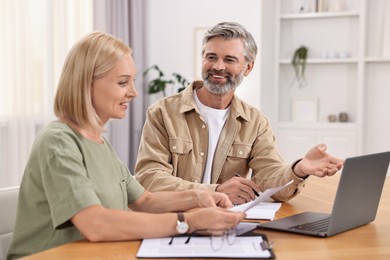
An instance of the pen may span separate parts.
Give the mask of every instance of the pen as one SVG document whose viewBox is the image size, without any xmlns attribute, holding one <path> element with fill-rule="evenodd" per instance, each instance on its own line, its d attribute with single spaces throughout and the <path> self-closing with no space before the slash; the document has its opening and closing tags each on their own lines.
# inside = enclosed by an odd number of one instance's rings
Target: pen
<svg viewBox="0 0 390 260">
<path fill-rule="evenodd" d="M 255 195 L 258 197 L 260 196 L 258 192 L 257 192 L 253 189 L 252 189 Z M 237 177 L 241 177 L 241 175 L 237 173 L 234 175 Z"/>
</svg>

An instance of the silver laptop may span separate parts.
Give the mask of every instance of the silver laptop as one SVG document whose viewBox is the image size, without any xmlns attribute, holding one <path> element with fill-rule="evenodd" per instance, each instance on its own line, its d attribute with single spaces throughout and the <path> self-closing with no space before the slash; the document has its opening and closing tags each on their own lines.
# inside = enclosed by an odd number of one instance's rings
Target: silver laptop
<svg viewBox="0 0 390 260">
<path fill-rule="evenodd" d="M 381 153 L 373 154 L 350 158 L 346 158 L 342 171 L 331 215 L 330 213 L 306 212 L 294 215 L 281 219 L 257 225 L 260 228 L 290 232 L 321 237 L 327 237 L 367 224 L 375 219 L 390 160 L 390 151 Z"/>
</svg>

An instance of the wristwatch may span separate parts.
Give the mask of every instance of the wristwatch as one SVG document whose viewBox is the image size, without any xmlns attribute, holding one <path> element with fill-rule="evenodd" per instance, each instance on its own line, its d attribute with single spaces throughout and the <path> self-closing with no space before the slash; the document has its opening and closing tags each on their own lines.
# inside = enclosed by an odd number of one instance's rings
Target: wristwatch
<svg viewBox="0 0 390 260">
<path fill-rule="evenodd" d="M 177 222 L 176 229 L 179 234 L 183 234 L 187 233 L 189 229 L 189 225 L 188 224 L 185 220 L 185 218 L 183 212 L 178 212 L 177 215 L 178 219 Z"/>
</svg>

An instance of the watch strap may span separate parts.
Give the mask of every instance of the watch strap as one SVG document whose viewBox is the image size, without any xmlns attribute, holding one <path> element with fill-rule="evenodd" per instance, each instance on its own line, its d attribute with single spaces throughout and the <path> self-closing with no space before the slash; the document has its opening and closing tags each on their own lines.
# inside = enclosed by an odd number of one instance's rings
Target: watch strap
<svg viewBox="0 0 390 260">
<path fill-rule="evenodd" d="M 177 212 L 178 221 L 181 222 L 185 222 L 185 220 L 184 213 L 182 212 Z"/>
<path fill-rule="evenodd" d="M 185 220 L 184 213 L 182 212 L 177 212 L 177 219 L 178 217 L 176 228 L 179 234 L 183 234 L 187 233 L 189 229 L 189 225 L 188 224 Z"/>
</svg>

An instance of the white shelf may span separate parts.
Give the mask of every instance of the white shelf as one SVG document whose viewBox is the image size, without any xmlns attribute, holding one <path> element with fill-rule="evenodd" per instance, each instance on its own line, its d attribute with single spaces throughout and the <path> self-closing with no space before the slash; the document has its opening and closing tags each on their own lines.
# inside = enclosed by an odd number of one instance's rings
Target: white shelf
<svg viewBox="0 0 390 260">
<path fill-rule="evenodd" d="M 332 122 L 334 123 L 328 122 L 280 122 L 277 124 L 279 128 L 300 129 L 304 128 L 307 129 L 323 129 L 344 130 L 355 130 L 358 128 L 358 124 L 353 122 L 344 122 L 346 123 L 338 122 Z"/>
<path fill-rule="evenodd" d="M 346 59 L 339 58 L 335 59 L 307 59 L 306 63 L 309 64 L 356 64 L 358 63 L 358 59 L 351 59 L 353 58 Z M 284 65 L 291 64 L 291 60 L 285 59 L 283 59 L 278 62 L 282 65 Z"/>
<path fill-rule="evenodd" d="M 348 1 L 349 12 L 307 13 L 292 13 L 298 9 L 295 1 L 285 0 L 276 0 L 275 31 L 275 87 L 275 120 L 276 129 L 279 133 L 281 151 L 292 158 L 296 157 L 297 149 L 322 141 L 337 149 L 340 154 L 344 155 L 368 153 L 389 149 L 389 142 L 384 142 L 390 133 L 389 109 L 385 110 L 389 101 L 390 91 L 388 84 L 390 77 L 389 69 L 390 63 L 390 58 L 387 51 L 384 47 L 388 46 L 386 30 L 390 10 L 383 4 L 384 0 L 358 0 Z M 291 108 L 293 98 L 317 98 L 317 122 L 310 123 L 293 122 Z M 300 45 L 306 46 L 310 51 L 305 72 L 306 85 L 302 88 L 295 79 L 295 74 L 290 62 L 295 50 Z M 327 121 L 328 115 L 336 115 L 342 112 L 348 113 L 351 122 L 345 123 L 336 122 L 332 123 Z M 345 52 L 349 54 L 349 58 L 321 59 L 322 51 Z"/>
<path fill-rule="evenodd" d="M 366 57 L 365 60 L 365 62 L 370 63 L 388 63 L 390 62 L 390 58 L 386 58 L 374 57 Z"/>
<path fill-rule="evenodd" d="M 309 147 L 318 143 L 324 142 L 338 155 L 343 157 L 361 153 L 363 117 L 362 109 L 363 103 L 365 66 L 367 61 L 364 57 L 365 21 L 365 0 L 354 0 L 350 7 L 350 11 L 309 13 L 287 13 L 297 8 L 288 0 L 278 0 L 276 6 L 276 12 L 275 82 L 277 87 L 275 100 L 276 128 L 279 135 L 279 149 L 289 158 L 295 158 L 297 152 L 293 147 Z M 293 98 L 317 98 L 317 122 L 298 122 L 292 121 L 291 108 Z M 305 74 L 306 86 L 301 88 L 295 79 L 294 71 L 289 68 L 294 51 L 300 45 L 306 46 L 310 52 L 306 65 Z M 347 112 L 351 122 L 327 122 L 328 115 L 337 115 L 342 112 Z M 339 52 L 345 52 L 349 54 L 347 58 L 320 58 L 323 50 Z M 305 113 L 304 109 L 301 113 Z"/>
<path fill-rule="evenodd" d="M 330 12 L 310 13 L 300 13 L 288 14 L 284 14 L 279 17 L 282 19 L 288 20 L 297 19 L 315 19 L 330 18 L 334 18 L 353 17 L 359 17 L 359 12 L 354 11 L 350 11 L 348 12 Z"/>
</svg>

